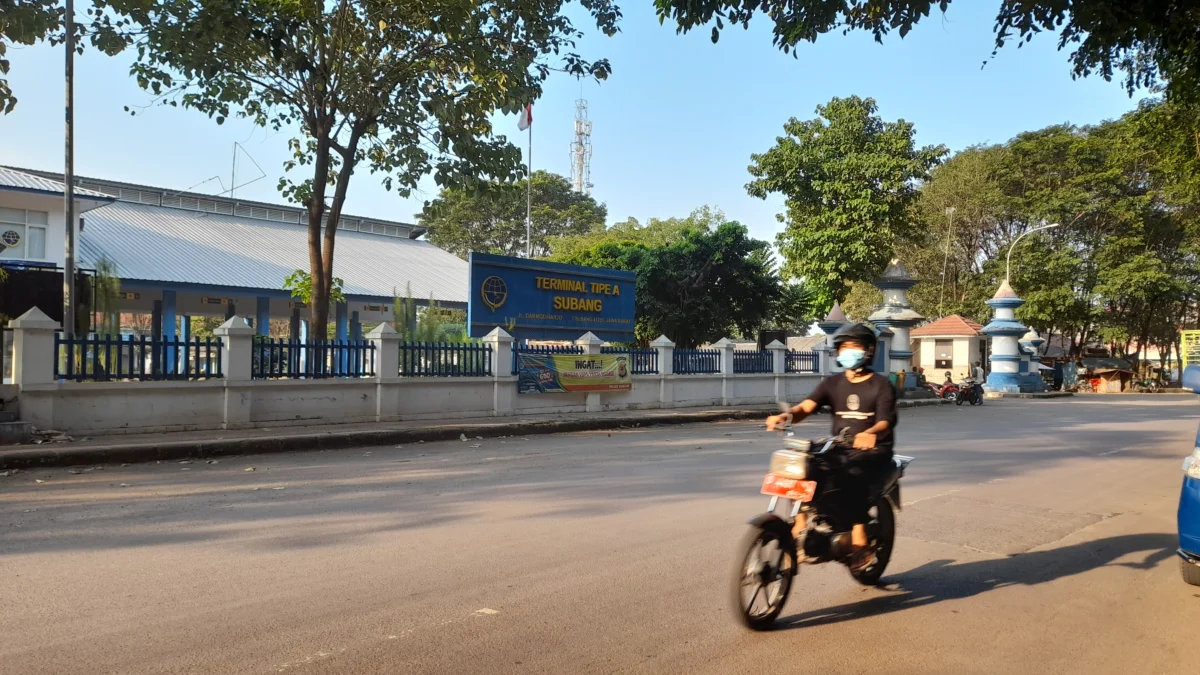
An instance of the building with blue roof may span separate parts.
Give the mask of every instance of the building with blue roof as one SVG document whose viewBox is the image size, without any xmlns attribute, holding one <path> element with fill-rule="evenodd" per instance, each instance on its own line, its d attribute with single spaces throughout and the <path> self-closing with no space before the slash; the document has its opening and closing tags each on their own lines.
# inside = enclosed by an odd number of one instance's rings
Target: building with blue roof
<svg viewBox="0 0 1200 675">
<path fill-rule="evenodd" d="M 77 178 L 75 194 L 77 205 L 77 266 L 94 269 L 102 259 L 111 262 L 121 283 L 120 312 L 152 314 L 156 331 L 166 335 L 188 335 L 190 317 L 250 316 L 259 334 L 267 334 L 270 319 L 290 319 L 294 339 L 303 335 L 307 309 L 283 289 L 284 277 L 296 270 L 309 270 L 306 212 L 301 208 L 89 178 Z M 465 309 L 468 296 L 468 265 L 462 259 L 420 239 L 425 228 L 405 223 L 343 215 L 338 228 L 334 276 L 342 279 L 346 301 L 332 309 L 338 339 L 361 337 L 362 327 L 392 320 L 394 299 L 409 292 L 419 305 L 433 300 L 446 307 Z M 15 270 L 43 269 L 60 273 L 64 262 L 65 221 L 62 175 L 0 166 L 0 266 Z M 41 307 L 52 316 L 61 317 L 61 307 Z"/>
</svg>

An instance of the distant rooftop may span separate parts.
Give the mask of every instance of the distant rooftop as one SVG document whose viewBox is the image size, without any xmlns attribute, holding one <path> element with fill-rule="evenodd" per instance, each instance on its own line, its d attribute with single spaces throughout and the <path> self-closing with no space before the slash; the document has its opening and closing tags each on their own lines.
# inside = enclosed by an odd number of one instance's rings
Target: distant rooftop
<svg viewBox="0 0 1200 675">
<path fill-rule="evenodd" d="M 950 315 L 927 324 L 911 331 L 910 336 L 915 338 L 920 337 L 975 337 L 981 335 L 983 326 L 957 315 Z"/>
<path fill-rule="evenodd" d="M 228 216 L 233 216 L 301 226 L 307 225 L 307 212 L 299 207 L 246 200 L 101 179 L 77 176 L 75 182 L 81 196 L 96 197 L 111 197 L 117 201 Z M 366 218 L 343 214 L 338 225 L 339 231 L 352 231 L 406 239 L 415 239 L 426 233 L 426 228 L 414 224 Z M 61 194 L 63 189 L 63 174 L 24 168 L 0 166 L 0 185 L 6 185 L 11 177 L 14 187 Z"/>
</svg>

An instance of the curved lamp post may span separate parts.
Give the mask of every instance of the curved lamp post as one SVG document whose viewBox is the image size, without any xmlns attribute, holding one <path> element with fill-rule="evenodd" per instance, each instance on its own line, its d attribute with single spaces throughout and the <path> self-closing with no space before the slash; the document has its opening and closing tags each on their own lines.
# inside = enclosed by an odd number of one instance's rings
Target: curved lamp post
<svg viewBox="0 0 1200 675">
<path fill-rule="evenodd" d="M 1018 242 L 1027 235 L 1061 226 L 1056 223 L 1054 224 L 1046 225 L 1029 230 L 1017 237 L 1010 245 L 1006 261 L 1006 274 L 1005 281 L 1008 282 L 1010 280 L 1011 260 L 1012 251 Z"/>
</svg>

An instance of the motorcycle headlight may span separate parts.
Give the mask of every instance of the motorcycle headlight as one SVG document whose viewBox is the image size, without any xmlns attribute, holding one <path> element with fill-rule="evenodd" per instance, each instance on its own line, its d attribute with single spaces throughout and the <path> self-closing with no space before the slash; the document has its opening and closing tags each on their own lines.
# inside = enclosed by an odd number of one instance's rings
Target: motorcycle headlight
<svg viewBox="0 0 1200 675">
<path fill-rule="evenodd" d="M 1196 447 L 1192 455 L 1186 457 L 1183 463 L 1182 469 L 1188 478 L 1200 479 L 1200 447 Z"/>
<path fill-rule="evenodd" d="M 806 453 L 792 450 L 779 450 L 772 454 L 770 465 L 770 473 L 799 480 L 805 479 L 807 475 L 807 463 L 808 457 Z"/>
</svg>

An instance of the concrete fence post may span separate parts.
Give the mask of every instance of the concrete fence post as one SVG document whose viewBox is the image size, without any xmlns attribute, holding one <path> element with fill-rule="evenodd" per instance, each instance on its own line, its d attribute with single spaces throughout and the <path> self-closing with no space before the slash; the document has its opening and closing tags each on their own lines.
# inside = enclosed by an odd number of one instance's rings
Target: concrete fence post
<svg viewBox="0 0 1200 675">
<path fill-rule="evenodd" d="M 513 407 L 513 396 L 515 392 L 515 386 L 512 380 L 512 365 L 514 338 L 500 327 L 496 327 L 480 341 L 491 347 L 491 370 L 493 377 L 493 416 L 502 416 L 511 414 Z"/>
<path fill-rule="evenodd" d="M 661 335 L 649 345 L 657 351 L 658 371 L 660 375 L 673 375 L 673 355 L 675 348 L 675 344 L 666 335 Z"/>
<path fill-rule="evenodd" d="M 55 332 L 60 328 L 60 324 L 49 317 L 35 306 L 21 316 L 9 322 L 9 326 L 13 329 L 13 383 L 20 388 L 29 385 L 48 384 L 54 382 L 54 366 L 58 355 L 54 352 Z"/>
<path fill-rule="evenodd" d="M 786 369 L 787 347 L 776 339 L 769 344 L 764 348 L 772 354 L 773 373 L 779 375 L 786 373 Z"/>
<path fill-rule="evenodd" d="M 401 388 L 398 384 L 400 377 L 399 371 L 401 335 L 386 323 L 382 323 L 363 336 L 374 346 L 376 354 L 376 412 L 375 417 L 377 422 L 389 421 L 398 417 Z"/>
<path fill-rule="evenodd" d="M 664 409 L 671 408 L 675 405 L 673 372 L 674 368 L 674 358 L 675 343 L 663 334 L 649 344 L 657 353 L 657 363 L 659 375 L 659 406 Z"/>
<path fill-rule="evenodd" d="M 599 355 L 605 342 L 589 331 L 576 340 L 574 344 L 582 348 L 583 354 L 592 355 Z"/>
<path fill-rule="evenodd" d="M 583 355 L 601 355 L 604 342 L 593 333 L 589 331 L 575 341 L 576 345 L 583 349 Z M 585 410 L 588 412 L 598 412 L 602 410 L 601 394 L 598 392 L 588 392 L 585 397 Z"/>
<path fill-rule="evenodd" d="M 733 398 L 732 385 L 730 377 L 734 375 L 734 360 L 735 344 L 727 338 L 723 338 L 712 346 L 720 352 L 719 371 L 722 377 L 722 405 L 726 406 L 730 405 Z"/>
<path fill-rule="evenodd" d="M 831 375 L 833 371 L 833 360 L 834 356 L 831 348 L 825 344 L 821 344 L 814 348 L 817 355 L 817 373 L 823 377 Z"/>
<path fill-rule="evenodd" d="M 253 375 L 252 367 L 254 330 L 243 317 L 235 315 L 213 331 L 214 335 L 222 340 L 221 352 L 224 381 L 223 429 L 243 428 L 250 425 L 251 420 L 250 416 L 252 392 L 250 385 Z"/>
<path fill-rule="evenodd" d="M 787 347 L 782 343 L 777 340 L 773 340 L 770 344 L 766 345 L 766 350 L 770 352 L 772 356 L 772 371 L 774 375 L 774 397 L 776 402 L 785 402 L 787 397 L 786 390 L 786 376 Z"/>
</svg>

